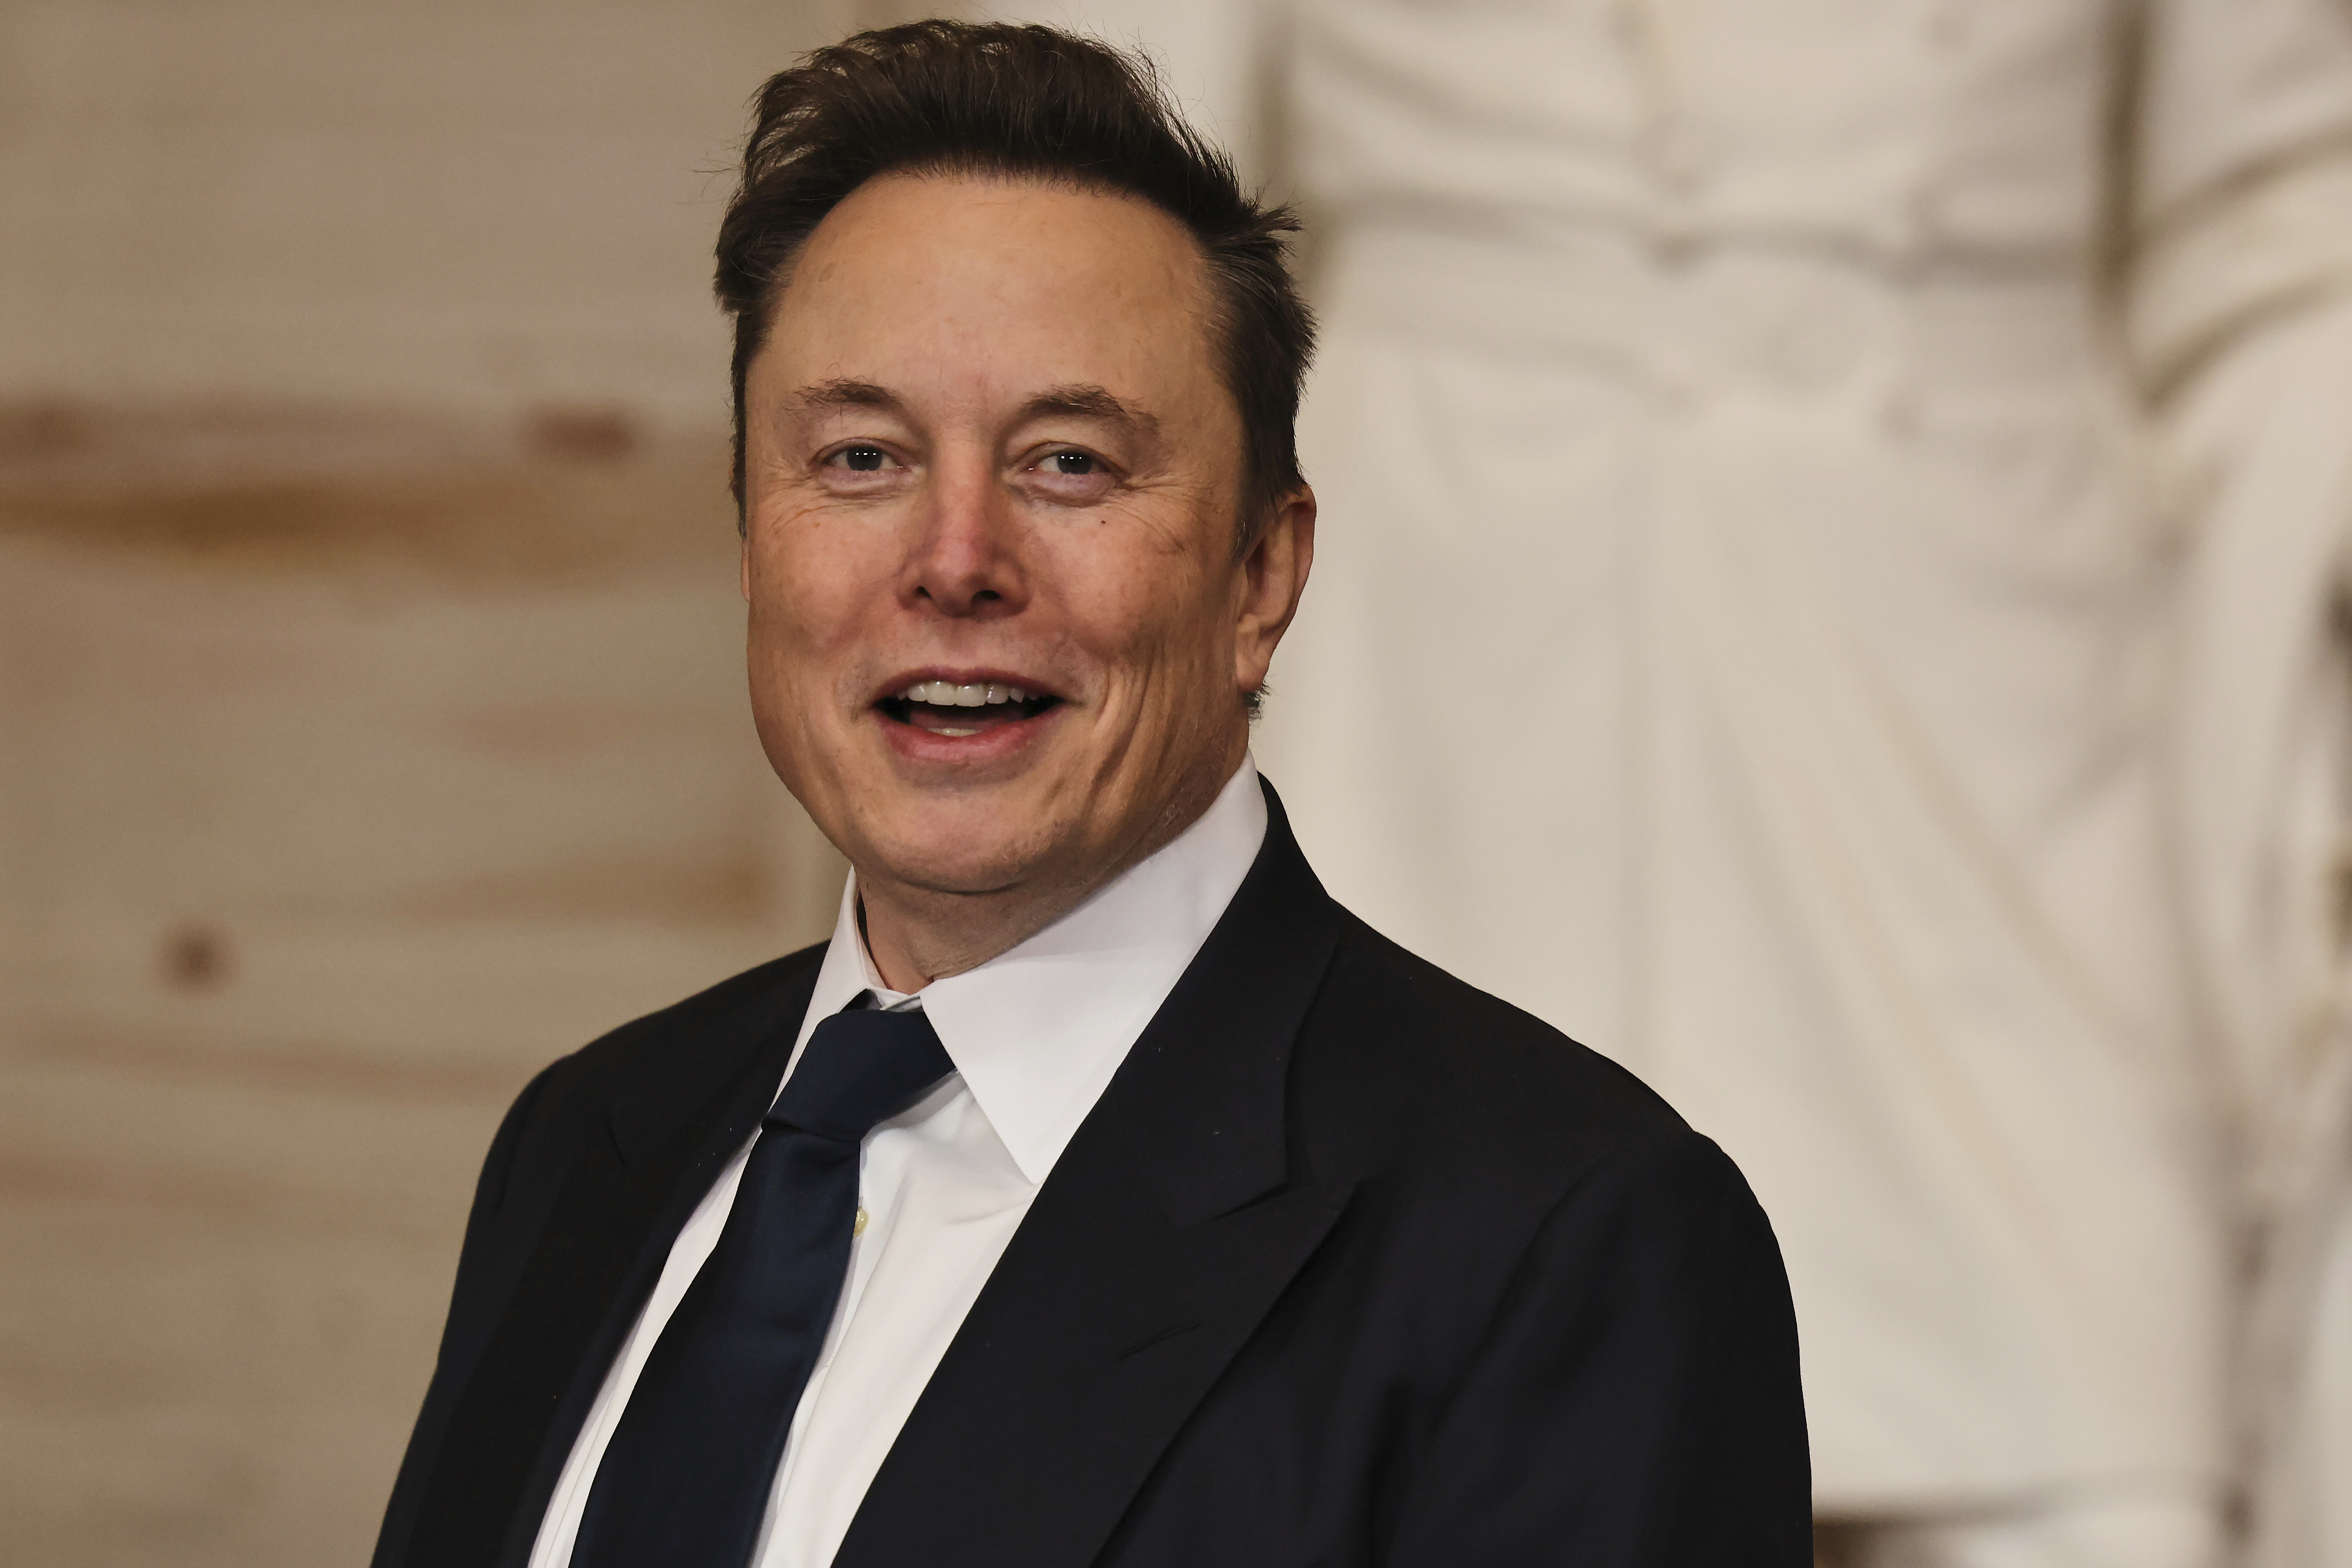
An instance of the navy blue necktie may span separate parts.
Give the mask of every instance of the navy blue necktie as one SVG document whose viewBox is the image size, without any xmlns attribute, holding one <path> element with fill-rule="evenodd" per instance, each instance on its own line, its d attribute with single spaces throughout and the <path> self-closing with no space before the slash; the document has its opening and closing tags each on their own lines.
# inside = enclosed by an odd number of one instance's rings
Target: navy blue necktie
<svg viewBox="0 0 2352 1568">
<path fill-rule="evenodd" d="M 875 1124 L 904 1110 L 953 1068 L 923 1013 L 854 1010 L 821 1022 L 762 1124 L 718 1244 L 660 1334 L 597 1470 L 571 1561 L 573 1568 L 747 1568 L 796 1408 L 826 1335 L 845 1283 L 857 1205 L 860 1143 Z"/>
</svg>

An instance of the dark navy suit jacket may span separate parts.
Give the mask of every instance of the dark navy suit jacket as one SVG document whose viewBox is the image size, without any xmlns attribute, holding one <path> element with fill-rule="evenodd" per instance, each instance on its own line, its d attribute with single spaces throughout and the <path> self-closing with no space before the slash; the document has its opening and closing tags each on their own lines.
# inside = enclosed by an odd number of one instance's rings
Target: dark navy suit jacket
<svg viewBox="0 0 2352 1568">
<path fill-rule="evenodd" d="M 1054 1169 L 877 1473 L 835 1561 L 839 1568 L 1811 1568 L 1808 1455 L 1791 1303 L 1770 1227 L 1733 1163 L 1625 1070 L 1388 942 L 1331 900 L 1310 871 L 1272 794 L 1265 845 L 1230 908 Z M 786 1061 L 822 957 L 815 948 L 769 963 L 609 1035 L 540 1074 L 507 1115 L 481 1173 L 438 1363 L 380 1535 L 376 1568 L 521 1565 L 573 1438 L 683 1220 L 757 1124 Z"/>
</svg>

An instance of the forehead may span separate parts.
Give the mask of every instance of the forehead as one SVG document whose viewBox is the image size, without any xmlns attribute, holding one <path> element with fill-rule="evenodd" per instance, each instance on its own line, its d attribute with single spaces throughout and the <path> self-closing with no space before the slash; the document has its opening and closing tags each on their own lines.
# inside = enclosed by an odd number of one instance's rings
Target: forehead
<svg viewBox="0 0 2352 1568">
<path fill-rule="evenodd" d="M 845 377 L 969 395 L 1061 384 L 1096 384 L 1162 401 L 1200 392 L 1187 384 L 1213 375 L 1207 330 L 1207 286 L 1200 247 L 1174 217 L 1138 198 L 1013 177 L 895 174 L 868 182 L 836 206 L 808 239 L 780 297 L 763 359 L 797 379 Z"/>
</svg>

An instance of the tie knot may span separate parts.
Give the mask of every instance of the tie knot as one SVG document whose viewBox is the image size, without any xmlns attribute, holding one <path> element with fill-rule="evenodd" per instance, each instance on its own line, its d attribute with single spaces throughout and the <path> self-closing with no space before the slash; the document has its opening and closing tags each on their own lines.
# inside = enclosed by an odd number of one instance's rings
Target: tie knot
<svg viewBox="0 0 2352 1568">
<path fill-rule="evenodd" d="M 837 1013 L 819 1024 L 764 1121 L 844 1142 L 859 1142 L 876 1124 L 903 1110 L 955 1068 L 921 1009 L 890 1012 L 866 1009 Z"/>
</svg>

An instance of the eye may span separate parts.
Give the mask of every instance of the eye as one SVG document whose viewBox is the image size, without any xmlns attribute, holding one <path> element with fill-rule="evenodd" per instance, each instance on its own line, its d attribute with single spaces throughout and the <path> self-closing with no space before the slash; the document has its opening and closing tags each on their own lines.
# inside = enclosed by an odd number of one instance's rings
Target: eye
<svg viewBox="0 0 2352 1568">
<path fill-rule="evenodd" d="M 877 442 L 853 439 L 824 454 L 819 466 L 826 482 L 846 494 L 872 495 L 883 492 L 905 478 L 908 471 L 905 460 Z"/>
<path fill-rule="evenodd" d="M 1119 471 L 1107 458 L 1082 448 L 1041 446 L 1022 457 L 1017 484 L 1029 498 L 1049 505 L 1091 507 L 1106 500 L 1119 485 Z"/>
</svg>

